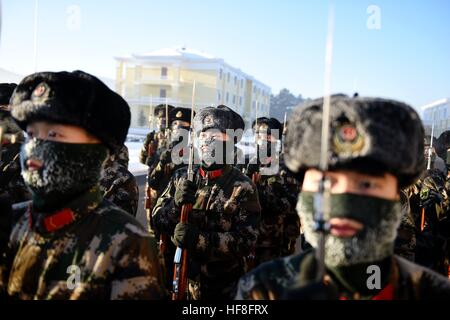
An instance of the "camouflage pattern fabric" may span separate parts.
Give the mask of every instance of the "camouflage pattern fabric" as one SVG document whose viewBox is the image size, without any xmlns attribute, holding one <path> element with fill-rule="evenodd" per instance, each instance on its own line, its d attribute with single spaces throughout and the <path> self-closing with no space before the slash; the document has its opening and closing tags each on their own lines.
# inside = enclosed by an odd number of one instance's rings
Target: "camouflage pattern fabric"
<svg viewBox="0 0 450 320">
<path fill-rule="evenodd" d="M 138 207 L 139 195 L 138 185 L 137 184 L 136 179 L 128 169 L 129 156 L 127 147 L 124 145 L 118 154 L 110 156 L 105 163 L 100 182 L 100 189 L 103 193 L 105 199 L 109 200 L 133 216 L 136 216 Z"/>
<path fill-rule="evenodd" d="M 284 295 L 298 280 L 302 271 L 301 268 L 302 263 L 306 256 L 314 253 L 312 250 L 304 253 L 274 260 L 263 264 L 241 278 L 239 282 L 236 298 L 238 300 L 280 300 Z M 440 299 L 450 299 L 450 281 L 438 274 L 428 269 L 413 263 L 398 256 L 393 256 L 392 261 L 392 274 L 389 283 L 393 288 L 393 300 Z"/>
<path fill-rule="evenodd" d="M 20 152 L 21 144 L 24 139 L 23 133 L 19 132 L 14 137 L 15 141 L 12 143 L 10 134 L 5 134 L 2 142 L 0 164 L 0 193 L 5 193 L 9 195 L 13 203 L 22 202 L 31 199 L 31 195 L 23 180 L 21 175 L 20 156 Z M 3 120 L 2 125 L 8 126 Z"/>
<path fill-rule="evenodd" d="M 405 190 L 408 197 L 413 217 L 416 230 L 416 245 L 415 262 L 443 274 L 447 275 L 448 271 L 446 253 L 448 245 L 448 231 L 446 230 L 450 201 L 446 187 L 446 178 L 438 169 L 431 169 L 421 179 L 417 180 L 415 184 Z M 424 222 L 422 231 L 422 222 Z"/>
<path fill-rule="evenodd" d="M 199 228 L 200 234 L 195 250 L 189 253 L 189 290 L 191 299 L 214 300 L 230 299 L 234 296 L 237 280 L 244 274 L 246 259 L 255 248 L 258 232 L 261 210 L 255 185 L 236 168 L 226 165 L 221 175 L 214 179 L 203 178 L 200 174 L 198 166 L 194 168 L 195 181 L 198 186 L 196 194 L 196 200 L 188 220 Z M 187 168 L 182 168 L 174 174 L 167 188 L 159 199 L 153 213 L 153 221 L 158 231 L 173 236 L 174 228 L 179 221 L 180 209 L 174 205 L 174 196 L 177 185 L 181 180 L 186 178 Z"/>
<path fill-rule="evenodd" d="M 107 200 L 103 200 L 99 189 L 96 186 L 68 205 L 65 209 L 51 215 L 35 212 L 31 206 L 23 212 L 16 212 L 17 221 L 14 225 L 7 250 L 0 258 L 0 295 L 20 299 L 158 299 L 165 298 L 166 294 L 163 286 L 155 241 L 134 218 Z"/>
<path fill-rule="evenodd" d="M 253 181 L 256 185 L 261 206 L 261 221 L 259 234 L 255 253 L 256 261 L 255 265 L 280 257 L 295 253 L 295 245 L 297 238 L 300 234 L 300 224 L 299 217 L 295 209 L 300 187 L 297 181 L 287 173 L 284 166 L 278 173 L 273 175 L 262 175 L 258 172 L 253 173 Z"/>
</svg>

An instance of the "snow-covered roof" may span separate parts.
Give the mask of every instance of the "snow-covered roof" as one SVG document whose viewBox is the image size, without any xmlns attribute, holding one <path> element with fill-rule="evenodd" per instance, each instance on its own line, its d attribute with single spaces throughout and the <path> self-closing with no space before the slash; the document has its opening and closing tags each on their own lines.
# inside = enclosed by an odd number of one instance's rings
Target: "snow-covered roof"
<svg viewBox="0 0 450 320">
<path fill-rule="evenodd" d="M 136 59 L 140 60 L 151 59 L 159 59 L 157 58 L 166 59 L 171 59 L 195 61 L 214 61 L 221 60 L 212 55 L 202 51 L 190 48 L 183 46 L 177 46 L 179 47 L 167 48 L 161 49 L 145 53 L 139 54 L 138 53 L 120 57 L 117 57 L 117 59 Z"/>
</svg>

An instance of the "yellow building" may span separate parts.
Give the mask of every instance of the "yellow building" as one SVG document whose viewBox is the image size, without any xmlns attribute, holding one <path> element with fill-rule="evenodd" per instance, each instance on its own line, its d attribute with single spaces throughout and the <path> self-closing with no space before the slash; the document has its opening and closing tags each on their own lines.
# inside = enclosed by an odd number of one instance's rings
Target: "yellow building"
<svg viewBox="0 0 450 320">
<path fill-rule="evenodd" d="M 196 50 L 182 47 L 183 48 L 171 48 L 154 51 L 143 55 L 136 54 L 126 57 L 116 57 L 117 64 L 116 79 L 116 91 L 124 97 L 130 105 L 132 113 L 132 127 L 147 127 L 151 106 L 167 103 L 175 106 L 190 107 L 191 103 L 193 81 L 196 80 L 196 108 L 225 104 L 240 114 L 248 125 L 257 116 L 268 116 L 270 112 L 270 102 L 271 88 L 238 69 L 229 65 L 223 60 Z"/>
</svg>

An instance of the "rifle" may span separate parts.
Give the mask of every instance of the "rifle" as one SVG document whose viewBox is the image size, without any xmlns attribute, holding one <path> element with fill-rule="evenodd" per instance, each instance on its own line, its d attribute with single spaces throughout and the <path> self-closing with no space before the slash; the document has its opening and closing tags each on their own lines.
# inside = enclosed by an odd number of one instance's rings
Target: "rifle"
<svg viewBox="0 0 450 320">
<path fill-rule="evenodd" d="M 149 224 L 151 229 L 153 230 L 153 227 L 151 213 L 154 204 L 151 202 L 153 202 L 152 189 L 149 184 L 151 170 L 149 166 L 146 178 L 146 187 L 145 196 L 144 207 L 146 211 L 147 217 L 149 220 Z M 157 147 L 157 146 L 154 140 L 154 135 L 153 137 L 149 143 L 147 151 L 147 159 L 151 157 L 156 153 Z M 150 98 L 150 109 L 149 122 L 150 130 L 152 130 L 153 122 L 153 111 L 152 98 Z"/>
<path fill-rule="evenodd" d="M 186 292 L 188 283 L 187 274 L 187 251 L 177 246 L 174 258 L 173 288 L 172 300 L 186 300 Z M 194 79 L 192 95 L 191 114 L 191 119 L 188 146 L 189 144 L 189 162 L 187 172 L 187 179 L 192 182 L 193 180 L 193 172 L 194 150 L 193 138 L 194 136 L 193 124 L 195 101 L 195 91 L 196 83 Z M 180 223 L 187 223 L 188 217 L 192 210 L 192 204 L 184 204 L 181 209 Z"/>
<path fill-rule="evenodd" d="M 258 143 L 258 136 L 257 138 L 258 132 L 258 101 L 256 101 L 255 104 L 255 128 L 254 139 L 254 143 L 256 150 L 256 155 L 257 163 L 259 163 L 259 159 L 258 152 L 259 154 L 258 146 L 257 141 Z M 260 178 L 260 174 L 259 171 L 256 171 L 252 173 L 252 180 L 255 185 L 259 182 Z"/>
<path fill-rule="evenodd" d="M 167 98 L 166 96 L 165 103 L 165 129 L 164 133 L 165 137 L 165 148 L 168 149 L 170 145 L 170 135 L 169 120 L 168 105 Z M 167 234 L 161 232 L 160 236 L 159 247 L 161 254 L 165 255 L 164 254 L 166 250 Z M 165 164 L 163 170 L 165 175 L 168 176 L 170 175 L 170 168 L 168 164 Z"/>
<path fill-rule="evenodd" d="M 329 226 L 325 219 L 326 216 L 329 216 L 330 192 L 330 188 L 331 184 L 329 179 L 325 175 L 328 170 L 329 129 L 329 120 L 331 97 L 331 71 L 332 59 L 333 37 L 333 8 L 331 7 L 329 12 L 327 41 L 326 46 L 325 60 L 324 95 L 322 119 L 321 140 L 320 165 L 319 166 L 322 176 L 319 186 L 319 191 L 314 196 L 314 209 L 315 231 L 319 234 L 316 252 L 316 256 L 318 269 L 316 279 L 319 282 L 323 282 L 325 271 L 325 237 L 329 230 Z"/>
<path fill-rule="evenodd" d="M 287 112 L 285 112 L 284 117 L 283 127 L 281 143 L 281 154 L 283 155 L 285 150 L 284 149 L 284 143 L 286 135 L 287 129 Z"/>
</svg>

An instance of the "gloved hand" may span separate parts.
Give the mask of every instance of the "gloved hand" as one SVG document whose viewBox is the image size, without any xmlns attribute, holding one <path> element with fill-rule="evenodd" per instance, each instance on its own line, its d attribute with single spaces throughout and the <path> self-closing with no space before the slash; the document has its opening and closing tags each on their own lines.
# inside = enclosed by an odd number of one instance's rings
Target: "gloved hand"
<svg viewBox="0 0 450 320">
<path fill-rule="evenodd" d="M 428 189 L 428 191 L 426 195 L 421 194 L 421 207 L 425 208 L 426 209 L 431 208 L 433 205 L 441 203 L 443 200 L 442 195 L 438 192 L 432 189 Z"/>
<path fill-rule="evenodd" d="M 198 241 L 199 235 L 199 230 L 195 225 L 187 223 L 178 223 L 175 228 L 174 234 L 172 238 L 172 242 L 178 247 L 185 249 L 190 250 L 194 249 Z"/>
<path fill-rule="evenodd" d="M 175 206 L 180 207 L 184 204 L 191 203 L 189 204 L 194 204 L 196 199 L 196 193 L 197 189 L 196 185 L 192 182 L 186 179 L 180 181 L 176 189 L 174 197 Z"/>
<path fill-rule="evenodd" d="M 171 154 L 171 150 L 166 150 L 162 152 L 160 156 L 160 161 L 162 165 L 164 165 L 168 164 L 172 162 Z"/>
<path fill-rule="evenodd" d="M 300 272 L 294 284 L 283 293 L 282 299 L 289 300 L 337 300 L 339 297 L 338 288 L 331 281 L 326 284 L 322 282 L 318 282 L 316 279 L 317 269 L 317 261 L 315 257 L 314 250 L 310 254 L 306 255 L 300 265 Z"/>
<path fill-rule="evenodd" d="M 250 165 L 249 163 L 247 167 L 246 174 L 249 178 L 250 177 L 255 173 L 259 172 L 259 165 L 257 164 L 250 163 Z"/>
</svg>

